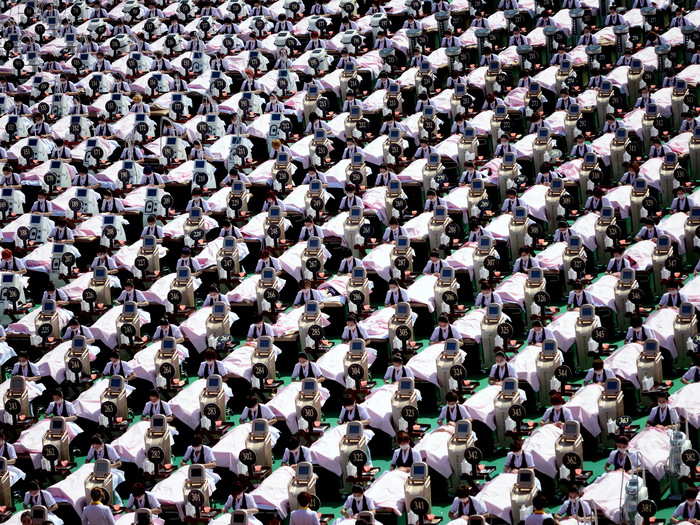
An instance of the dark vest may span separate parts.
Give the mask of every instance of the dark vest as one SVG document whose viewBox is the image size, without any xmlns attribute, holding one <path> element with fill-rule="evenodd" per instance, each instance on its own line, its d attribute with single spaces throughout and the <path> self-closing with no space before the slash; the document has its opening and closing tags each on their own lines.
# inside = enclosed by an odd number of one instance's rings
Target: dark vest
<svg viewBox="0 0 700 525">
<path fill-rule="evenodd" d="M 210 374 L 209 373 L 209 366 L 205 361 L 204 368 L 204 378 L 208 378 Z M 215 361 L 214 366 L 214 370 L 213 374 L 217 375 L 221 375 L 218 367 L 218 363 Z"/>
<path fill-rule="evenodd" d="M 360 410 L 356 407 L 355 406 L 354 414 L 352 418 L 348 417 L 349 411 L 345 411 L 342 418 L 341 419 L 341 423 L 346 423 L 350 421 L 361 421 L 359 411 Z"/>
<path fill-rule="evenodd" d="M 303 447 L 300 446 L 299 449 L 296 460 L 294 463 L 297 464 L 306 461 L 306 459 L 304 454 Z M 291 455 L 292 453 L 290 451 L 290 458 L 291 460 Z"/>
<path fill-rule="evenodd" d="M 398 456 L 396 462 L 396 467 L 405 467 L 410 468 L 413 464 L 413 456 L 412 449 L 409 449 L 409 453 L 406 460 L 403 459 L 403 451 L 399 450 Z"/>
<path fill-rule="evenodd" d="M 455 416 L 452 416 L 451 411 L 449 407 L 446 407 L 445 416 L 445 418 L 447 422 L 456 421 L 462 418 L 462 414 L 461 410 L 460 405 L 456 405 L 455 410 L 456 408 L 456 412 Z"/>
<path fill-rule="evenodd" d="M 520 457 L 521 459 L 521 463 L 519 467 L 516 467 L 515 463 L 516 455 L 514 454 L 512 455 L 510 460 L 509 461 L 509 468 L 513 469 L 514 468 L 528 468 L 527 460 L 526 456 L 523 452 Z"/>
<path fill-rule="evenodd" d="M 366 498 L 363 494 L 362 498 L 361 503 L 359 506 L 354 498 L 352 500 L 351 507 L 353 515 L 357 514 L 362 511 L 368 510 L 367 504 L 366 502 Z"/>
<path fill-rule="evenodd" d="M 120 359 L 119 367 L 118 365 L 117 370 L 115 370 L 115 368 L 114 364 L 110 364 L 111 370 L 111 375 L 118 375 L 125 376 L 123 367 L 123 363 Z"/>
<path fill-rule="evenodd" d="M 463 515 L 470 516 L 477 514 L 474 508 L 471 496 L 466 504 L 460 501 L 458 507 L 458 516 L 465 516 Z M 465 512 L 465 507 L 468 507 L 468 512 Z"/>
<path fill-rule="evenodd" d="M 661 418 L 660 415 L 660 410 L 656 409 L 655 415 L 652 421 L 653 424 L 658 425 L 662 425 L 667 426 L 672 424 L 670 409 L 669 407 L 666 407 L 665 413 L 665 417 Z"/>
<path fill-rule="evenodd" d="M 53 416 L 58 416 L 67 417 L 68 415 L 67 410 L 66 403 L 67 402 L 63 401 L 60 413 L 55 403 L 52 412 Z"/>
<path fill-rule="evenodd" d="M 632 465 L 628 454 L 625 455 L 625 459 L 623 464 L 620 460 L 620 451 L 616 452 L 615 457 L 614 463 L 616 467 L 620 467 L 624 468 L 625 471 L 630 470 L 632 469 Z"/>
<path fill-rule="evenodd" d="M 687 521 L 689 518 L 689 506 L 687 502 L 684 504 L 683 513 L 683 518 Z M 694 516 L 696 520 L 699 517 L 700 513 L 700 508 L 698 507 L 698 503 L 696 502 L 693 508 L 695 512 Z"/>
<path fill-rule="evenodd" d="M 161 399 L 158 403 L 159 407 L 159 413 L 165 415 L 164 406 L 162 401 Z M 150 415 L 153 416 L 155 412 L 154 406 L 156 405 L 151 404 L 150 411 Z"/>
<path fill-rule="evenodd" d="M 448 326 L 447 331 L 448 329 L 447 337 L 448 339 L 453 338 L 453 332 L 451 327 L 452 326 L 448 324 Z M 446 339 L 443 337 L 443 333 L 442 329 L 438 327 L 438 332 L 439 336 L 438 341 L 443 341 Z"/>
<path fill-rule="evenodd" d="M 576 514 L 577 516 L 582 517 L 584 516 L 583 507 L 583 506 L 580 500 L 578 503 L 578 508 Z M 570 500 L 567 504 L 567 509 L 565 515 L 572 515 L 572 510 L 573 504 Z"/>
</svg>

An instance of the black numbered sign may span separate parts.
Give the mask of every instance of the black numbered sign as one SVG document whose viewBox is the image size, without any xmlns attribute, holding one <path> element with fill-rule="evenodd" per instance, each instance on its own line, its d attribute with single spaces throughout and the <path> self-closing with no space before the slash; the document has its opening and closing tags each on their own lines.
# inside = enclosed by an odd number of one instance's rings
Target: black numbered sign
<svg viewBox="0 0 700 525">
<path fill-rule="evenodd" d="M 442 298 L 443 302 L 448 305 L 452 306 L 456 304 L 458 300 L 458 296 L 457 295 L 454 291 L 449 290 L 444 292 L 443 291 Z"/>
<path fill-rule="evenodd" d="M 348 459 L 351 464 L 357 468 L 360 469 L 365 466 L 368 460 L 366 453 L 362 450 L 356 449 L 351 452 Z"/>
<path fill-rule="evenodd" d="M 562 458 L 562 462 L 565 467 L 570 470 L 574 470 L 580 468 L 582 464 L 581 457 L 577 454 L 573 452 L 567 452 Z"/>
<path fill-rule="evenodd" d="M 568 382 L 572 375 L 572 371 L 570 367 L 566 365 L 561 365 L 554 370 L 554 377 L 563 383 Z"/>
<path fill-rule="evenodd" d="M 308 405 L 302 407 L 300 411 L 301 418 L 307 421 L 316 421 L 318 417 L 318 412 L 315 407 Z"/>
<path fill-rule="evenodd" d="M 165 459 L 165 455 L 163 449 L 156 446 L 151 446 L 147 451 L 146 456 L 149 461 L 155 465 L 161 465 Z"/>
<path fill-rule="evenodd" d="M 161 376 L 167 380 L 172 379 L 176 375 L 176 371 L 174 367 L 171 363 L 162 363 L 159 368 L 159 372 Z"/>
<path fill-rule="evenodd" d="M 395 333 L 397 338 L 402 341 L 406 341 L 410 339 L 412 334 L 410 328 L 406 325 L 401 325 L 396 328 L 396 329 Z"/>
<path fill-rule="evenodd" d="M 525 418 L 526 414 L 525 408 L 519 404 L 513 404 L 508 410 L 508 414 L 510 418 L 517 422 L 521 421 Z"/>
<path fill-rule="evenodd" d="M 82 369 L 82 362 L 79 358 L 73 357 L 68 360 L 67 365 L 68 369 L 75 374 L 81 373 Z"/>
<path fill-rule="evenodd" d="M 267 288 L 263 293 L 263 297 L 266 301 L 271 303 L 276 302 L 279 297 L 279 292 L 274 288 Z"/>
<path fill-rule="evenodd" d="M 263 379 L 269 376 L 269 372 L 268 367 L 262 363 L 255 363 L 252 367 L 252 374 L 255 378 L 259 379 Z"/>
<path fill-rule="evenodd" d="M 475 465 L 479 463 L 482 459 L 483 455 L 480 449 L 476 447 L 468 447 L 465 451 L 464 456 L 465 454 L 465 459 L 469 464 Z"/>
<path fill-rule="evenodd" d="M 252 450 L 247 448 L 243 448 L 239 453 L 239 459 L 242 464 L 246 466 L 250 466 L 255 464 L 257 460 L 256 453 Z"/>
<path fill-rule="evenodd" d="M 639 515 L 646 519 L 653 517 L 656 513 L 657 509 L 657 504 L 653 501 L 648 499 L 640 501 L 637 505 L 637 511 Z"/>
<path fill-rule="evenodd" d="M 460 364 L 452 366 L 449 371 L 450 377 L 458 382 L 462 380 L 466 377 L 466 370 L 464 366 Z"/>
<path fill-rule="evenodd" d="M 101 405 L 101 411 L 102 415 L 103 415 L 109 419 L 116 417 L 118 409 L 115 403 L 110 401 L 104 401 Z"/>
<path fill-rule="evenodd" d="M 360 364 L 354 363 L 348 366 L 348 375 L 351 379 L 356 380 L 361 380 L 364 376 L 364 369 Z"/>
<path fill-rule="evenodd" d="M 586 266 L 586 262 L 581 258 L 579 257 L 575 257 L 570 261 L 570 265 L 573 270 L 579 273 L 583 272 L 584 271 Z"/>
<path fill-rule="evenodd" d="M 209 403 L 203 407 L 203 415 L 208 419 L 213 420 L 217 420 L 221 415 L 221 411 L 217 404 Z"/>
<path fill-rule="evenodd" d="M 419 415 L 418 410 L 415 406 L 407 405 L 402 408 L 401 412 L 401 416 L 405 421 L 410 422 L 415 422 L 418 418 Z"/>
<path fill-rule="evenodd" d="M 322 327 L 319 325 L 311 325 L 308 329 L 308 335 L 311 339 L 315 341 L 319 341 L 322 339 L 323 335 Z"/>
<path fill-rule="evenodd" d="M 45 459 L 51 463 L 58 461 L 60 456 L 58 448 L 56 446 L 49 444 L 42 446 L 42 455 Z"/>
<path fill-rule="evenodd" d="M 97 294 L 95 290 L 90 288 L 86 288 L 82 293 L 82 296 L 83 300 L 89 304 L 95 302 L 97 299 Z"/>
<path fill-rule="evenodd" d="M 549 294 L 545 291 L 539 291 L 534 295 L 533 299 L 535 303 L 536 304 L 541 307 L 545 306 L 545 305 L 549 304 L 550 300 Z"/>
<path fill-rule="evenodd" d="M 180 291 L 178 290 L 170 290 L 167 295 L 167 300 L 172 304 L 177 305 L 181 303 L 182 301 L 182 295 Z"/>
<path fill-rule="evenodd" d="M 410 508 L 412 512 L 419 516 L 424 516 L 430 512 L 430 506 L 429 502 L 425 499 L 421 497 L 416 498 L 412 499 L 410 504 Z"/>
</svg>

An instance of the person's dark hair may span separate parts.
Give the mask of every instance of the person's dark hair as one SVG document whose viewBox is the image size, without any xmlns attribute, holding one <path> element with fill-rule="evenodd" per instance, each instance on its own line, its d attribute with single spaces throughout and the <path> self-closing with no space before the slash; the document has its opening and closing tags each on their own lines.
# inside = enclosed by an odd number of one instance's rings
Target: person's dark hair
<svg viewBox="0 0 700 525">
<path fill-rule="evenodd" d="M 244 492 L 245 488 L 243 484 L 240 480 L 236 480 L 232 483 L 231 488 L 231 494 L 235 496 L 236 496 Z"/>
<path fill-rule="evenodd" d="M 537 494 L 533 499 L 533 508 L 536 510 L 542 510 L 546 504 L 546 499 L 543 495 L 539 494 Z"/>
<path fill-rule="evenodd" d="M 31 492 L 31 491 L 35 491 L 40 490 L 40 486 L 38 482 L 34 480 L 32 481 L 30 481 L 27 485 L 27 490 Z"/>
<path fill-rule="evenodd" d="M 469 496 L 469 488 L 465 485 L 461 485 L 456 489 L 455 496 L 458 498 L 464 498 Z"/>
<path fill-rule="evenodd" d="M 297 501 L 299 505 L 299 506 L 304 507 L 308 506 L 311 500 L 310 494 L 307 492 L 301 492 L 297 497 Z"/>
</svg>

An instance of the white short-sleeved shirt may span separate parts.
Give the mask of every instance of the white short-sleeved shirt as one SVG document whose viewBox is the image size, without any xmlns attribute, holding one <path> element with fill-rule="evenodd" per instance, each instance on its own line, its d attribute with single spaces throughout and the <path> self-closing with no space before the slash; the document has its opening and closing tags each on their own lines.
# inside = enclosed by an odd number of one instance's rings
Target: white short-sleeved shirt
<svg viewBox="0 0 700 525">
<path fill-rule="evenodd" d="M 215 463 L 215 458 L 212 451 L 211 447 L 204 445 L 203 444 L 199 452 L 195 451 L 194 446 L 188 446 L 188 447 L 183 458 L 183 462 L 191 461 L 193 463 Z"/>
<path fill-rule="evenodd" d="M 23 502 L 25 506 L 29 507 L 36 505 L 42 505 L 49 508 L 56 504 L 55 500 L 49 492 L 45 490 L 40 490 L 38 494 L 34 496 L 28 491 L 25 493 Z"/>
</svg>

